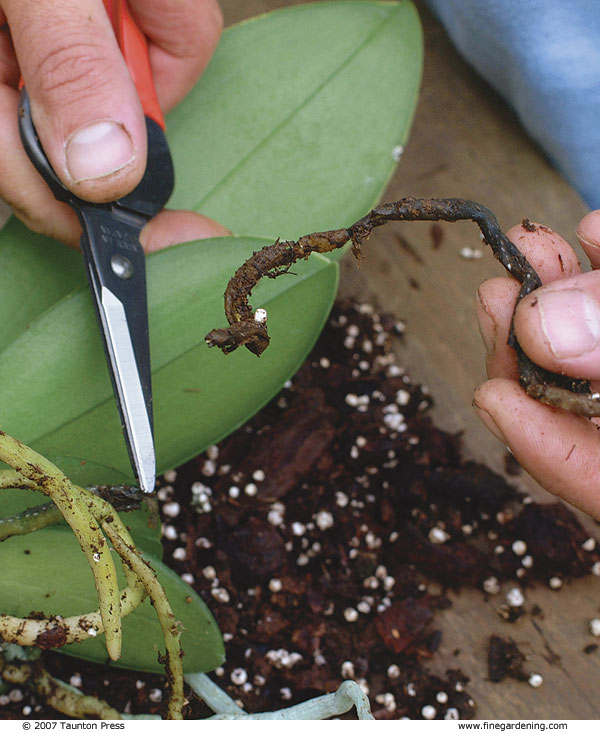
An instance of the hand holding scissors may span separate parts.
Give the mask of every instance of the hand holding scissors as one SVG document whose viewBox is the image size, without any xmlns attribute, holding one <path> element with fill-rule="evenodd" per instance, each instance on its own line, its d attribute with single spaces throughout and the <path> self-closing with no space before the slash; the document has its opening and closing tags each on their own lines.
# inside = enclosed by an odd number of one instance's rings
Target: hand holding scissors
<svg viewBox="0 0 600 734">
<path fill-rule="evenodd" d="M 31 164 L 20 142 L 17 115 L 20 100 L 19 79 L 23 77 L 31 102 L 32 116 L 45 153 L 60 180 L 81 199 L 98 203 L 113 200 L 131 191 L 143 176 L 146 160 L 146 129 L 143 110 L 102 0 L 0 0 L 0 196 L 29 228 L 78 248 L 81 228 L 73 209 L 57 200 Z M 156 92 L 163 114 L 178 104 L 198 81 L 217 44 L 223 21 L 216 0 L 129 0 L 128 5 L 136 23 L 148 40 L 148 50 Z M 177 242 L 214 235 L 214 224 L 209 220 L 169 213 L 154 218 L 141 237 L 146 251 Z"/>
<path fill-rule="evenodd" d="M 20 133 L 27 153 L 57 199 L 69 205 L 76 214 L 83 230 L 81 243 L 93 297 L 97 312 L 122 425 L 133 468 L 143 490 L 150 491 L 154 488 L 155 466 L 152 426 L 152 401 L 143 251 L 139 242 L 139 234 L 146 223 L 162 209 L 172 190 L 173 174 L 170 157 L 162 129 L 164 123 L 155 91 L 145 39 L 129 12 L 125 3 L 118 0 L 105 0 L 105 5 L 145 114 L 147 137 L 143 146 L 147 151 L 146 167 L 140 183 L 130 193 L 105 203 L 93 203 L 76 195 L 71 189 L 87 182 L 84 175 L 67 187 L 53 168 L 36 132 L 28 93 L 24 91 L 19 113 Z M 100 131 L 98 147 L 104 142 L 103 138 L 114 133 L 114 122 L 100 122 L 82 132 L 87 145 L 94 142 L 94 135 Z M 107 164 L 92 148 L 90 164 L 92 168 Z M 117 126 L 118 134 L 126 135 L 124 128 Z M 132 162 L 131 157 L 124 162 L 125 169 Z"/>
</svg>

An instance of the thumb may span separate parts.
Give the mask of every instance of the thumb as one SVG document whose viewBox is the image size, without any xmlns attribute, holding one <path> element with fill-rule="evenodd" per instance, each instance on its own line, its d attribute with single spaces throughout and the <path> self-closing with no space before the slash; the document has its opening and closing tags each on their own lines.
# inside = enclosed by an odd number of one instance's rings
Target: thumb
<svg viewBox="0 0 600 734">
<path fill-rule="evenodd" d="M 113 200 L 130 191 L 139 181 L 144 171 L 146 159 L 146 133 L 145 122 L 138 96 L 117 43 L 102 0 L 3 0 L 3 5 L 12 35 L 15 51 L 31 103 L 32 118 L 44 150 L 57 175 L 69 189 L 81 198 L 96 202 Z"/>
<path fill-rule="evenodd" d="M 600 379 L 600 271 L 596 270 L 570 278 L 556 281 L 529 294 L 518 306 L 514 322 L 517 339 L 530 358 L 538 364 L 552 371 L 576 377 L 595 380 Z"/>
</svg>

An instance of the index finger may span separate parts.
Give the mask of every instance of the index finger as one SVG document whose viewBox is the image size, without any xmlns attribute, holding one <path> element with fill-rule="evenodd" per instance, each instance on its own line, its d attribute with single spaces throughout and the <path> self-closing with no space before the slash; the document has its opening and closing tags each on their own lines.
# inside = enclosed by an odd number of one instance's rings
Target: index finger
<svg viewBox="0 0 600 734">
<path fill-rule="evenodd" d="M 222 13 L 216 0 L 179 0 L 175 3 L 171 0 L 129 0 L 129 7 L 139 27 L 149 39 L 149 56 L 158 97 L 163 111 L 168 111 L 184 98 L 197 81 L 209 62 L 217 45 L 223 26 Z"/>
<path fill-rule="evenodd" d="M 593 269 L 600 269 L 600 210 L 595 210 L 586 215 L 581 221 L 578 226 L 576 234 L 591 263 Z"/>
<path fill-rule="evenodd" d="M 482 336 L 487 347 L 486 366 L 489 377 L 507 377 L 517 379 L 517 368 L 515 351 L 507 345 L 510 327 L 519 290 L 519 286 L 513 278 L 497 277 L 483 283 L 477 291 L 477 315 Z M 507 235 L 527 259 L 538 274 L 544 284 L 572 277 L 581 272 L 576 254 L 568 243 L 556 233 L 543 225 L 526 222 L 507 230 Z M 531 340 L 527 340 L 527 344 L 522 344 L 530 357 L 527 347 Z"/>
</svg>

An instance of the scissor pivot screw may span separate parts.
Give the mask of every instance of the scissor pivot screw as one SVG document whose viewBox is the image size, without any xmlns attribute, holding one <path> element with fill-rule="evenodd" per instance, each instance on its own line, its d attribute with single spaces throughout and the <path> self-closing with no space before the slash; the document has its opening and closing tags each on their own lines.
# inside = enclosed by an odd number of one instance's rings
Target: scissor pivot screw
<svg viewBox="0 0 600 734">
<path fill-rule="evenodd" d="M 116 276 L 124 280 L 125 280 L 131 277 L 134 271 L 133 265 L 129 259 L 123 255 L 116 253 L 111 256 L 111 267 Z"/>
</svg>

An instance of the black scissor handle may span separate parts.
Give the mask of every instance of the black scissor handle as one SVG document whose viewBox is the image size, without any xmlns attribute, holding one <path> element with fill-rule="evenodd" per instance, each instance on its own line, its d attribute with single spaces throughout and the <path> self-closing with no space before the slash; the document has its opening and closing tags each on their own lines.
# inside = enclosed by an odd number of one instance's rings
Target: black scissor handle
<svg viewBox="0 0 600 734">
<path fill-rule="evenodd" d="M 51 189 L 54 195 L 58 200 L 70 203 L 72 198 L 76 198 L 58 178 L 46 156 L 39 139 L 31 116 L 30 101 L 27 91 L 23 88 L 18 112 L 19 128 L 21 138 L 24 148 L 33 164 Z"/>
<path fill-rule="evenodd" d="M 174 172 L 173 163 L 164 132 L 158 123 L 146 115 L 147 139 L 147 163 L 143 177 L 133 191 L 116 201 L 98 205 L 106 207 L 118 207 L 137 214 L 148 220 L 154 216 L 164 207 L 171 195 L 174 187 Z M 29 97 L 25 88 L 22 90 L 19 111 L 19 127 L 22 143 L 31 161 L 48 185 L 57 199 L 67 203 L 77 212 L 82 205 L 87 207 L 91 204 L 79 198 L 68 189 L 57 176 L 43 149 L 32 119 Z"/>
</svg>

